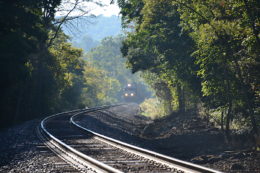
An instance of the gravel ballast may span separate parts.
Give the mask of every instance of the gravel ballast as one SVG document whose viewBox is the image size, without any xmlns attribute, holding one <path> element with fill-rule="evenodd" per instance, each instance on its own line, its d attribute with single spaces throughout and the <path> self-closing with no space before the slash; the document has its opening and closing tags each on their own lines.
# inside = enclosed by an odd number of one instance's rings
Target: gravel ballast
<svg viewBox="0 0 260 173">
<path fill-rule="evenodd" d="M 260 173 L 260 152 L 252 150 L 251 148 L 237 148 L 226 144 L 221 131 L 209 125 L 204 121 L 194 115 L 190 117 L 185 117 L 177 116 L 173 118 L 168 118 L 156 120 L 152 120 L 148 118 L 140 116 L 138 111 L 139 109 L 137 104 L 129 104 L 118 107 L 111 108 L 103 114 L 93 113 L 85 114 L 78 117 L 78 122 L 83 126 L 99 133 L 145 148 L 173 157 L 225 172 L 244 173 Z"/>
<path fill-rule="evenodd" d="M 197 118 L 193 119 L 193 123 L 189 123 L 186 118 L 183 125 L 181 118 L 160 120 L 153 120 L 139 115 L 139 107 L 135 104 L 130 104 L 112 108 L 102 112 L 106 114 L 93 113 L 80 115 L 77 120 L 82 125 L 92 130 L 105 135 L 145 148 L 164 154 L 198 164 L 225 172 L 252 173 L 260 173 L 260 153 L 250 149 L 235 149 L 231 147 L 226 147 L 220 136 L 218 131 L 199 122 Z M 37 136 L 36 129 L 41 120 L 31 120 L 19 125 L 0 131 L 0 172 L 17 172 L 21 173 L 34 172 L 50 172 L 54 173 L 63 172 L 79 172 L 69 165 L 49 150 Z M 194 124 L 201 124 L 194 130 Z M 217 145 L 223 143 L 221 147 Z M 205 147 L 207 144 L 212 146 Z M 217 144 L 213 145 L 219 140 Z"/>
<path fill-rule="evenodd" d="M 16 126 L 0 131 L 0 143 L 1 141 L 0 150 L 0 172 L 6 173 L 7 172 L 14 173 L 12 172 L 21 173 L 41 173 L 50 172 L 54 173 L 71 172 L 79 172 L 61 159 L 55 155 L 52 151 L 48 149 L 38 137 L 36 131 L 36 129 L 40 122 L 40 120 L 32 120 Z"/>
</svg>

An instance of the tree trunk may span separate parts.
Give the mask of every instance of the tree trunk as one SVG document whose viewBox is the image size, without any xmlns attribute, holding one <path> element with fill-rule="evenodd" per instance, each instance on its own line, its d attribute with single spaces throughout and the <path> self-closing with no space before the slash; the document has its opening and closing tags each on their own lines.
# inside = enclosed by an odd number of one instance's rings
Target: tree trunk
<svg viewBox="0 0 260 173">
<path fill-rule="evenodd" d="M 165 109 L 167 114 L 171 114 L 173 110 L 172 109 L 171 100 L 166 100 L 164 103 Z"/>
<path fill-rule="evenodd" d="M 183 87 L 179 84 L 177 86 L 178 100 L 179 108 L 179 112 L 184 113 L 185 111 L 185 104 L 184 91 Z"/>
<path fill-rule="evenodd" d="M 225 112 L 221 111 L 221 130 L 224 131 L 224 113 Z"/>
<path fill-rule="evenodd" d="M 260 45 L 260 40 L 258 34 L 259 36 L 259 31 L 257 29 L 255 24 L 256 18 L 256 16 L 254 15 L 252 15 L 249 5 L 247 0 L 244 0 L 244 2 L 247 14 L 249 18 L 251 29 L 252 27 L 253 33 L 258 44 L 259 47 Z"/>
<path fill-rule="evenodd" d="M 227 141 L 229 142 L 230 140 L 230 124 L 232 113 L 232 102 L 229 102 L 228 111 L 226 118 L 226 127 L 225 132 Z"/>
<path fill-rule="evenodd" d="M 253 130 L 252 128 L 253 132 L 254 135 L 259 135 L 258 130 L 258 129 L 255 117 L 254 116 L 254 112 L 251 107 L 250 110 L 249 114 L 252 126 Z"/>
<path fill-rule="evenodd" d="M 249 115 L 253 130 L 253 133 L 257 135 L 258 135 L 258 130 L 256 121 L 254 115 L 254 111 L 252 107 L 253 107 L 254 103 L 250 97 L 249 99 L 248 93 L 250 93 L 250 91 L 246 88 L 246 84 L 244 84 L 241 70 L 237 61 L 235 61 L 236 72 L 237 70 L 239 78 L 240 79 L 240 83 L 242 90 L 242 94 L 245 95 L 247 101 L 246 101 L 248 109 L 249 109 Z"/>
</svg>

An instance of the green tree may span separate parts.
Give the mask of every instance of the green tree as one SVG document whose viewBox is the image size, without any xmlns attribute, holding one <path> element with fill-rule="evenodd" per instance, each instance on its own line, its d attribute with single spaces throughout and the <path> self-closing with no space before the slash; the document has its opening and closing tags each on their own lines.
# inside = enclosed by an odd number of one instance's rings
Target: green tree
<svg viewBox="0 0 260 173">
<path fill-rule="evenodd" d="M 260 113 L 257 111 L 259 99 L 258 95 L 259 91 L 259 87 L 255 87 L 259 84 L 259 69 L 259 30 L 255 29 L 260 25 L 259 2 L 254 0 L 250 1 L 245 0 L 243 1 L 196 1 L 196 3 L 192 3 L 188 1 L 174 1 L 174 4 L 178 5 L 182 20 L 182 25 L 190 34 L 193 39 L 196 43 L 196 49 L 193 54 L 196 58 L 196 62 L 200 67 L 198 74 L 202 79 L 202 90 L 204 99 L 209 107 L 214 108 L 221 107 L 225 113 L 226 131 L 228 136 L 231 121 L 235 119 L 239 119 L 243 118 L 250 119 L 254 132 L 257 133 L 256 115 Z"/>
<path fill-rule="evenodd" d="M 93 106 L 116 103 L 118 101 L 116 97 L 115 96 L 119 89 L 120 89 L 120 85 L 118 81 L 114 78 L 109 77 L 103 69 L 100 69 L 88 63 L 85 67 L 84 76 L 85 81 L 84 86 L 85 86 L 83 90 L 82 97 L 84 105 Z"/>
<path fill-rule="evenodd" d="M 139 16 L 137 14 L 138 21 L 143 21 L 140 23 L 136 23 L 135 32 L 129 33 L 127 38 L 124 42 L 122 50 L 123 54 L 128 60 L 133 72 L 141 70 L 149 70 L 156 74 L 162 78 L 175 96 L 178 97 L 178 103 L 179 111 L 185 111 L 185 99 L 184 90 L 189 88 L 193 89 L 196 94 L 200 95 L 200 82 L 195 72 L 198 68 L 194 62 L 194 58 L 190 56 L 193 50 L 194 42 L 188 35 L 186 31 L 185 33 L 180 26 L 180 17 L 175 6 L 173 5 L 171 0 L 163 1 L 147 1 L 143 0 L 143 5 L 144 4 Z M 127 15 L 122 19 L 127 18 L 126 23 L 133 18 Z M 134 18 L 131 22 L 135 22 Z"/>
<path fill-rule="evenodd" d="M 256 134 L 259 123 L 259 57 L 259 36 L 260 17 L 259 9 L 260 3 L 255 0 L 240 0 L 234 1 L 214 0 L 206 1 L 200 0 L 196 1 L 182 0 L 143 0 L 141 1 L 129 0 L 130 1 L 120 0 L 118 4 L 122 8 L 121 12 L 125 26 L 132 28 L 123 44 L 122 52 L 127 59 L 133 72 L 146 70 L 156 74 L 159 79 L 165 81 L 172 94 L 172 98 L 178 97 L 179 110 L 184 110 L 187 102 L 187 95 L 201 99 L 207 108 L 214 110 L 221 110 L 222 114 L 222 127 L 225 122 L 226 132 L 227 136 L 229 136 L 230 125 L 233 121 L 242 119 L 246 122 L 251 122 L 251 127 Z M 248 123 L 244 123 L 243 126 L 248 126 Z M 195 98 L 194 102 L 200 101 Z"/>
<path fill-rule="evenodd" d="M 74 48 L 71 44 L 67 42 L 68 37 L 60 32 L 58 36 L 54 41 L 53 44 L 49 49 L 50 53 L 55 57 L 55 61 L 51 68 L 54 75 L 57 87 L 57 91 L 55 96 L 53 99 L 55 103 L 52 104 L 57 106 L 60 109 L 72 109 L 81 105 L 81 98 L 82 90 L 84 86 L 84 79 L 83 75 L 84 69 L 85 64 L 82 58 L 83 53 L 82 49 Z"/>
<path fill-rule="evenodd" d="M 0 105 L 1 116 L 0 118 L 1 126 L 5 126 L 4 122 L 16 122 L 20 120 L 28 119 L 38 107 L 33 105 L 39 102 L 38 100 L 48 101 L 43 98 L 37 98 L 37 100 L 32 98 L 32 92 L 28 89 L 35 89 L 32 85 L 36 86 L 36 81 L 33 79 L 35 75 L 34 71 L 41 69 L 39 66 L 35 66 L 35 61 L 47 61 L 48 58 L 42 59 L 35 58 L 37 53 L 42 51 L 40 43 L 42 43 L 48 39 L 48 31 L 44 24 L 46 22 L 42 9 L 46 8 L 46 1 L 7 1 L 1 0 L 0 13 L 0 23 L 1 27 L 0 36 L 1 37 L 0 46 L 1 57 L 0 62 L 1 66 L 0 71 L 2 75 L 2 80 L 1 89 L 2 95 L 0 99 Z M 49 7 L 55 8 L 61 1 L 48 2 Z M 54 14 L 54 10 L 49 10 L 49 16 L 50 14 L 49 23 L 53 18 Z M 41 80 L 50 75 L 47 71 Z M 45 107 L 46 103 L 42 105 Z M 40 113 L 41 109 L 37 112 Z"/>
<path fill-rule="evenodd" d="M 116 37 L 107 37 L 102 40 L 99 46 L 96 47 L 86 54 L 86 61 L 90 62 L 93 66 L 104 71 L 105 71 L 106 76 L 112 79 L 113 79 L 119 83 L 119 87 L 116 92 L 112 91 L 110 92 L 114 93 L 113 97 L 118 101 L 123 101 L 123 90 L 127 83 L 134 83 L 138 89 L 138 102 L 144 101 L 145 97 L 150 97 L 150 94 L 145 85 L 138 74 L 132 75 L 131 70 L 127 69 L 126 64 L 126 60 L 122 58 L 122 55 L 120 51 L 124 37 L 120 35 Z"/>
</svg>

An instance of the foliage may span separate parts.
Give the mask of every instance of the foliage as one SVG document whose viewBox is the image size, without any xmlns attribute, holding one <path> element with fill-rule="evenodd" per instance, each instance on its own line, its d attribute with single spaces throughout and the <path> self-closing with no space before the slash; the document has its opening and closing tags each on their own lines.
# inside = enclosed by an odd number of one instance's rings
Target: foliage
<svg viewBox="0 0 260 173">
<path fill-rule="evenodd" d="M 152 117 L 150 118 L 155 119 L 161 117 L 165 115 L 166 115 L 168 114 L 164 111 L 162 103 L 157 99 L 155 98 L 150 98 L 145 100 L 144 99 L 144 103 L 143 101 L 141 105 L 140 103 L 141 111 L 142 109 L 142 114 L 145 116 Z"/>
<path fill-rule="evenodd" d="M 258 1 L 249 1 L 248 0 L 231 2 L 221 1 L 198 1 L 195 3 L 190 3 L 187 1 L 175 1 L 174 3 L 179 6 L 178 10 L 183 20 L 182 24 L 185 29 L 190 31 L 190 35 L 196 43 L 196 51 L 192 54 L 196 57 L 196 62 L 200 67 L 197 74 L 202 80 L 202 91 L 206 105 L 213 109 L 221 108 L 225 111 L 226 127 L 228 133 L 230 121 L 234 119 L 241 119 L 241 117 L 250 118 L 254 132 L 257 133 L 257 125 L 255 121 L 256 112 L 258 105 L 256 104 L 260 98 L 257 95 L 259 89 L 257 86 L 259 83 L 259 69 L 259 49 L 260 51 L 259 32 L 255 26 L 259 26 L 260 19 L 258 6 L 260 5 Z"/>
<path fill-rule="evenodd" d="M 85 52 L 87 52 L 91 50 L 91 49 L 96 47 L 97 45 L 98 47 L 99 42 L 93 39 L 91 39 L 93 38 L 87 35 L 84 36 L 78 41 L 72 43 L 77 47 L 81 47 L 80 48 L 84 49 Z"/>
<path fill-rule="evenodd" d="M 0 34 L 0 67 L 0 72 L 2 75 L 0 105 L 0 127 L 2 128 L 26 120 L 31 119 L 55 112 L 67 109 L 75 109 L 84 106 L 82 100 L 82 92 L 83 88 L 89 90 L 92 86 L 86 81 L 85 76 L 87 69 L 85 63 L 82 58 L 82 50 L 74 47 L 67 42 L 68 37 L 59 30 L 60 25 L 55 25 L 54 15 L 59 6 L 62 1 L 56 0 L 45 1 L 41 0 L 37 1 L 29 0 L 16 0 L 12 1 L 0 0 L 0 23 L 1 27 Z M 95 105 L 93 99 L 89 105 Z M 92 97 L 101 97 L 96 95 Z M 99 88 L 93 88 L 96 90 Z"/>
<path fill-rule="evenodd" d="M 135 16 L 141 22 L 136 24 L 135 32 L 129 33 L 127 38 L 124 42 L 122 50 L 123 54 L 127 58 L 131 68 L 135 72 L 141 70 L 147 70 L 157 75 L 158 77 L 153 79 L 157 80 L 158 86 L 164 84 L 163 88 L 167 88 L 171 94 L 168 94 L 169 97 L 160 97 L 169 102 L 176 102 L 174 108 L 178 107 L 178 111 L 185 111 L 185 100 L 189 100 L 188 94 L 185 99 L 184 90 L 192 89 L 195 95 L 200 95 L 200 85 L 198 77 L 195 75 L 195 71 L 198 67 L 194 62 L 194 58 L 190 55 L 192 52 L 194 43 L 187 33 L 183 31 L 181 27 L 179 27 L 180 21 L 180 17 L 175 6 L 171 2 L 170 0 L 164 1 L 144 1 L 144 6 L 139 15 Z M 128 19 L 125 21 L 131 20 L 136 21 L 130 16 L 127 15 L 123 17 Z M 157 92 L 158 93 L 162 88 L 152 85 Z"/>
<path fill-rule="evenodd" d="M 109 77 L 103 69 L 99 69 L 90 64 L 88 64 L 85 68 L 84 74 L 85 84 L 83 95 L 83 103 L 85 103 L 85 105 L 94 106 L 108 104 L 116 103 L 118 101 L 115 96 L 118 92 L 120 86 L 119 82 L 115 78 Z"/>
<path fill-rule="evenodd" d="M 64 108 L 68 109 L 80 106 L 81 102 L 80 96 L 82 95 L 81 91 L 84 85 L 84 77 L 83 79 L 84 67 L 85 65 L 83 59 L 81 58 L 83 51 L 80 49 L 72 47 L 70 43 L 67 42 L 67 37 L 62 33 L 60 33 L 57 38 L 53 43 L 49 50 L 53 57 L 55 57 L 55 62 L 56 64 L 51 67 L 57 84 L 57 89 L 58 89 L 55 102 L 56 102 L 57 106 L 64 109 Z"/>
<path fill-rule="evenodd" d="M 0 34 L 1 39 L 0 46 L 1 57 L 0 62 L 1 66 L 0 71 L 2 75 L 0 104 L 1 118 L 0 116 L 1 127 L 7 125 L 6 122 L 11 123 L 23 120 L 28 119 L 33 115 L 39 115 L 50 110 L 49 107 L 49 100 L 54 92 L 48 88 L 55 87 L 53 83 L 53 77 L 49 68 L 54 60 L 44 45 L 48 37 L 48 27 L 53 19 L 55 10 L 54 9 L 61 1 L 49 1 L 48 4 L 44 1 L 33 1 L 29 0 L 25 1 L 5 1 L 1 0 L 0 3 L 0 23 L 1 27 Z M 43 15 L 43 9 L 48 11 L 48 15 Z M 43 81 L 48 80 L 48 83 Z"/>
<path fill-rule="evenodd" d="M 255 0 L 238 0 L 234 1 L 214 0 L 205 1 L 203 0 L 192 1 L 188 0 L 120 0 L 118 4 L 122 8 L 121 12 L 125 27 L 130 27 L 134 30 L 128 33 L 127 37 L 123 44 L 122 52 L 127 59 L 133 72 L 140 71 L 146 71 L 155 74 L 155 78 L 148 79 L 152 85 L 158 81 L 164 81 L 162 85 L 167 86 L 171 92 L 171 97 L 172 103 L 177 104 L 180 110 L 186 110 L 188 102 L 194 102 L 193 107 L 201 100 L 206 108 L 214 111 L 221 112 L 220 116 L 216 114 L 220 118 L 221 126 L 225 125 L 227 137 L 229 136 L 230 123 L 244 119 L 243 127 L 248 127 L 250 121 L 253 132 L 256 133 L 260 122 L 259 113 L 259 78 L 260 32 L 259 28 L 260 24 L 260 17 L 259 12 L 260 2 Z"/>
<path fill-rule="evenodd" d="M 138 89 L 138 98 L 139 96 L 138 102 L 144 101 L 144 98 L 149 97 L 151 93 L 147 89 L 144 83 L 138 74 L 133 75 L 130 70 L 125 67 L 126 60 L 122 58 L 122 55 L 120 51 L 120 47 L 122 46 L 122 41 L 124 37 L 120 35 L 116 37 L 107 37 L 102 40 L 99 46 L 96 47 L 86 54 L 85 60 L 91 64 L 93 68 L 102 69 L 105 79 L 109 79 L 111 84 L 108 85 L 105 80 L 103 84 L 108 86 L 115 85 L 119 87 L 106 87 L 110 89 L 110 99 L 114 98 L 115 100 L 120 101 L 124 101 L 122 95 L 123 97 L 123 90 L 127 83 L 133 83 Z M 117 84 L 113 84 L 114 81 Z"/>
</svg>

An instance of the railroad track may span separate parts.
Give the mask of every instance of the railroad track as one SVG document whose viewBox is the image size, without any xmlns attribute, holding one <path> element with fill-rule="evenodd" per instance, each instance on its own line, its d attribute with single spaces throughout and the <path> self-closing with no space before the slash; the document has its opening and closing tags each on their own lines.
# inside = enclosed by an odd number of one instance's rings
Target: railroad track
<svg viewBox="0 0 260 173">
<path fill-rule="evenodd" d="M 183 173 L 190 172 L 196 172 L 219 173 L 219 171 L 217 171 L 187 162 L 170 157 L 144 149 L 131 145 L 122 142 L 99 134 L 77 124 L 76 119 L 78 115 L 107 109 L 110 107 L 106 106 L 105 107 L 101 107 L 90 109 L 77 110 L 53 115 L 44 119 L 41 123 L 39 130 L 40 135 L 50 149 L 54 151 L 57 155 L 66 161 L 79 171 L 82 172 L 112 172 L 116 173 L 123 172 L 138 172 L 142 173 L 147 172 L 164 172 L 162 173 L 171 172 Z"/>
</svg>

